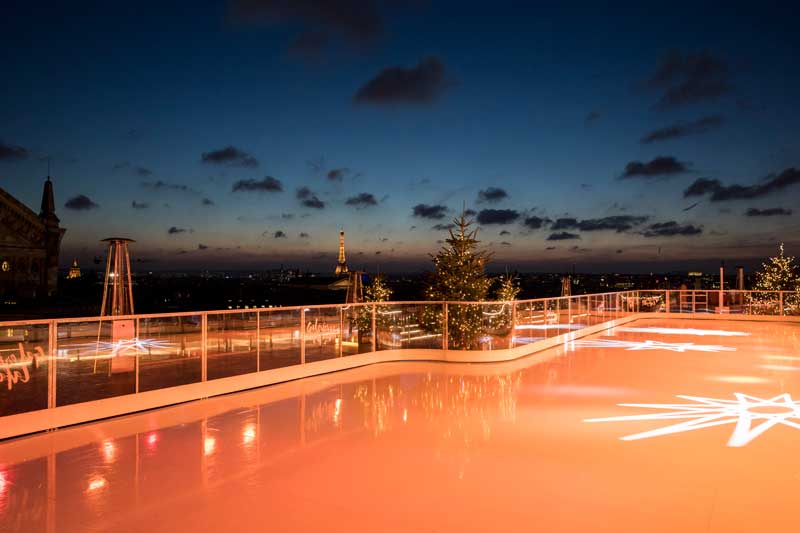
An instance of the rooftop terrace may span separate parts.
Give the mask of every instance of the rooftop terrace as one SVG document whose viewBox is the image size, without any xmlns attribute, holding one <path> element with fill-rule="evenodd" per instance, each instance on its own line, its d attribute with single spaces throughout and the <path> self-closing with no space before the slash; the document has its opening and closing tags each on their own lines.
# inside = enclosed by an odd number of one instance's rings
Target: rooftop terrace
<svg viewBox="0 0 800 533">
<path fill-rule="evenodd" d="M 800 418 L 800 324 L 795 293 L 631 291 L 620 293 L 501 303 L 393 303 L 136 316 L 102 320 L 95 318 L 0 324 L 4 362 L 0 412 L 4 438 L 61 426 L 61 430 L 13 438 L 0 442 L 0 524 L 9 531 L 257 531 L 270 530 L 469 531 L 792 531 L 800 465 L 795 454 Z M 480 325 L 468 344 L 453 329 L 455 315 Z"/>
</svg>

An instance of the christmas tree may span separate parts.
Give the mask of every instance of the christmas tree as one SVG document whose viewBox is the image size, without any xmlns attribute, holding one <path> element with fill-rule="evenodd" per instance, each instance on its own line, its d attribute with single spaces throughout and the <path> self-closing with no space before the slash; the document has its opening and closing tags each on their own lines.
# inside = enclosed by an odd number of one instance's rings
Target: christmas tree
<svg viewBox="0 0 800 533">
<path fill-rule="evenodd" d="M 762 264 L 762 270 L 756 273 L 756 281 L 752 298 L 755 303 L 765 304 L 769 302 L 776 303 L 780 297 L 776 294 L 762 293 L 757 291 L 792 291 L 784 296 L 784 306 L 796 308 L 800 302 L 796 291 L 800 290 L 800 268 L 795 262 L 795 257 L 785 255 L 783 242 L 779 247 L 780 255 L 770 258 Z"/>
<path fill-rule="evenodd" d="M 455 302 L 485 301 L 491 283 L 484 271 L 489 255 L 477 249 L 479 242 L 476 238 L 477 230 L 470 231 L 471 221 L 466 220 L 466 216 L 463 212 L 461 217 L 454 220 L 455 230 L 449 229 L 450 236 L 446 241 L 446 246 L 432 257 L 435 269 L 430 276 L 426 292 L 426 299 Z M 474 345 L 482 329 L 482 307 L 477 305 L 450 305 L 448 309 L 448 327 L 449 347 L 455 349 L 469 349 Z M 423 320 L 430 330 L 441 331 L 442 311 L 436 308 L 427 308 Z"/>
<path fill-rule="evenodd" d="M 515 301 L 520 291 L 518 284 L 513 276 L 507 274 L 498 278 L 499 285 L 495 292 L 495 299 L 503 303 L 495 307 L 494 311 L 489 316 L 489 325 L 493 335 L 497 337 L 507 337 L 509 341 L 512 333 L 513 319 L 513 308 L 516 304 Z"/>
<path fill-rule="evenodd" d="M 372 279 L 371 283 L 364 288 L 364 303 L 377 302 L 384 302 L 390 299 L 392 292 L 381 275 L 377 275 Z M 372 330 L 372 306 L 362 306 L 358 312 L 357 321 L 359 336 L 359 345 L 364 333 Z M 389 326 L 389 320 L 385 314 L 380 312 L 379 307 L 376 313 L 376 328 L 380 329 Z"/>
</svg>

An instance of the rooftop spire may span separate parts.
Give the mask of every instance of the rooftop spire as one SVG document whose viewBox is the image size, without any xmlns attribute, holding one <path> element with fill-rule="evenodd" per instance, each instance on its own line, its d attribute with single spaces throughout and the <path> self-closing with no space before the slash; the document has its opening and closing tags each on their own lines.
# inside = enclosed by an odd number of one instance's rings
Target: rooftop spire
<svg viewBox="0 0 800 533">
<path fill-rule="evenodd" d="M 49 176 L 48 176 L 44 184 L 41 206 L 40 217 L 45 223 L 53 223 L 58 224 L 59 220 L 55 213 L 55 206 L 53 184 Z"/>
</svg>

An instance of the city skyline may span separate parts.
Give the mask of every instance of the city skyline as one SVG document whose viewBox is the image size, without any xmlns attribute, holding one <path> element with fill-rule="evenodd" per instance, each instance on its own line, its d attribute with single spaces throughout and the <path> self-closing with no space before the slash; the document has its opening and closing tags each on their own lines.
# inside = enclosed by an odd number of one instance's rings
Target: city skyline
<svg viewBox="0 0 800 533">
<path fill-rule="evenodd" d="M 133 238 L 132 257 L 151 270 L 271 268 L 281 264 L 325 272 L 336 267 L 338 229 L 346 231 L 349 265 L 399 273 L 428 269 L 453 217 L 464 207 L 474 213 L 481 241 L 494 255 L 489 269 L 642 271 L 743 264 L 751 269 L 785 242 L 789 255 L 800 255 L 796 204 L 800 187 L 800 140 L 794 127 L 800 117 L 795 98 L 800 80 L 792 61 L 797 42 L 787 7 L 761 6 L 758 12 L 736 8 L 640 8 L 618 11 L 493 4 L 492 10 L 438 2 L 387 3 L 346 0 L 334 2 L 221 1 L 191 8 L 150 4 L 108 7 L 103 5 L 32 7 L 14 1 L 0 25 L 7 82 L 0 90 L 0 186 L 35 209 L 49 165 L 54 182 L 57 214 L 66 230 L 60 264 L 87 263 L 104 250 L 100 240 L 115 234 Z"/>
</svg>

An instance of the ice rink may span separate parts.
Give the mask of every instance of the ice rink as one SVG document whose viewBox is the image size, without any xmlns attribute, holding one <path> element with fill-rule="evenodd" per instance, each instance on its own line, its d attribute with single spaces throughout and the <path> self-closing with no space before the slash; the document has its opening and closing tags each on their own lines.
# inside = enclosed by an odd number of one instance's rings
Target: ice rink
<svg viewBox="0 0 800 533">
<path fill-rule="evenodd" d="M 798 531 L 800 484 L 800 323 L 686 319 L 643 319 L 509 363 L 473 364 L 421 363 L 380 364 L 22 438 L 0 443 L 0 531 L 41 532 L 129 532 L 439 531 L 790 532 Z"/>
</svg>

